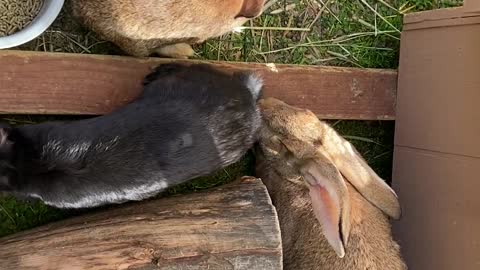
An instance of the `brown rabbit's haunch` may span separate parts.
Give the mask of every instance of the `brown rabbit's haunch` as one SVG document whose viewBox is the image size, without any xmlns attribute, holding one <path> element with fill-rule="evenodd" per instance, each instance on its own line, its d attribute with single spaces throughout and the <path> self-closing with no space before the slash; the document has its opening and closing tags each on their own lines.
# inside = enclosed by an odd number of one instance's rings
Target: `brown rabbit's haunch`
<svg viewBox="0 0 480 270">
<path fill-rule="evenodd" d="M 269 98 L 258 101 L 263 120 L 257 152 L 257 174 L 264 182 L 277 209 L 281 226 L 285 269 L 360 270 L 401 270 L 406 269 L 397 244 L 392 238 L 388 216 L 399 219 L 401 212 L 400 207 L 395 193 L 365 162 L 352 145 L 335 132 L 330 126 L 320 120 L 310 111 L 290 106 L 276 99 Z"/>
<path fill-rule="evenodd" d="M 253 18 L 261 14 L 265 0 L 137 0 L 133 1 L 121 0 L 76 0 L 72 2 L 73 14 L 86 26 L 99 34 L 105 39 L 115 43 L 128 54 L 136 56 L 147 56 L 154 53 L 169 57 L 186 58 L 194 53 L 189 44 L 201 42 L 209 38 L 222 35 L 245 23 L 248 19 Z"/>
</svg>

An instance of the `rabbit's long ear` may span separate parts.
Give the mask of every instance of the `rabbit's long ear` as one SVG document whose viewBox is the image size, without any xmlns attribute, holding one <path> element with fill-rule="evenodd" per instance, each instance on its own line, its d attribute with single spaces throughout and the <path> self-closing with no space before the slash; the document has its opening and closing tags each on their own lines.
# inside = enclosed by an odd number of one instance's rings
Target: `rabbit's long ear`
<svg viewBox="0 0 480 270">
<path fill-rule="evenodd" d="M 350 199 L 347 188 L 342 176 L 333 163 L 325 157 L 320 155 L 314 159 L 309 160 L 300 166 L 300 171 L 308 185 L 314 213 L 322 228 L 323 233 L 328 242 L 340 258 L 344 257 L 350 231 Z"/>
<path fill-rule="evenodd" d="M 396 194 L 370 167 L 351 144 L 338 134 L 333 128 L 322 122 L 323 135 L 320 144 L 324 152 L 334 164 L 345 178 L 350 183 L 359 191 L 362 196 L 390 217 L 397 219 L 401 217 L 401 210 L 398 199 Z"/>
</svg>

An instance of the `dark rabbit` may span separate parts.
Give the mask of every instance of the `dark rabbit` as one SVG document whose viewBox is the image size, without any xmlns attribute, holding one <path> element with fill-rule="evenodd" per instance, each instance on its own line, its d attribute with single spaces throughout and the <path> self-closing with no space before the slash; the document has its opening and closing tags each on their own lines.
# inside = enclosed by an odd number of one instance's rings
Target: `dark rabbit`
<svg viewBox="0 0 480 270">
<path fill-rule="evenodd" d="M 135 101 L 110 114 L 89 119 L 69 122 L 51 122 L 13 127 L 4 124 L 0 125 L 0 191 L 8 191 L 20 197 L 39 199 L 49 205 L 62 208 L 77 208 L 92 207 L 110 203 L 119 203 L 131 200 L 140 200 L 156 194 L 166 188 L 212 172 L 239 160 L 254 143 L 261 120 L 256 104 L 263 82 L 253 74 L 237 73 L 230 75 L 217 71 L 207 65 L 197 65 L 163 64 L 145 78 L 143 93 Z"/>
</svg>

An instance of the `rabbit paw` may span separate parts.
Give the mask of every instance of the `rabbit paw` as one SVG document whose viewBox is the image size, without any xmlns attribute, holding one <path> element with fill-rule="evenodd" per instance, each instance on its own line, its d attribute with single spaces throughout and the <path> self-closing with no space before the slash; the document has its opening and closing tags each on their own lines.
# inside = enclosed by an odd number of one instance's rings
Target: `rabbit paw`
<svg viewBox="0 0 480 270">
<path fill-rule="evenodd" d="M 160 47 L 155 50 L 156 53 L 162 56 L 173 58 L 186 59 L 194 55 L 194 51 L 190 45 L 185 43 L 178 43 L 176 44 L 169 45 L 161 47 Z"/>
</svg>

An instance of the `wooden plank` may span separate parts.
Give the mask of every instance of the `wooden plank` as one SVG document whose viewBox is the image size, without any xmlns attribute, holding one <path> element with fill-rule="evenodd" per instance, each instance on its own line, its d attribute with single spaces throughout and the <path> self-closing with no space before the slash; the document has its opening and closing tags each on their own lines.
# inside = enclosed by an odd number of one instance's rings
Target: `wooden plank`
<svg viewBox="0 0 480 270">
<path fill-rule="evenodd" d="M 0 112 L 11 114 L 71 114 L 94 115 L 107 113 L 135 98 L 141 91 L 141 80 L 150 71 L 153 66 L 174 60 L 154 58 L 137 59 L 129 57 L 49 53 L 17 51 L 0 51 Z M 273 96 L 293 105 L 308 108 L 324 119 L 378 119 L 387 120 L 394 119 L 397 75 L 395 70 L 381 70 L 309 66 L 262 64 L 222 62 L 209 62 L 226 71 L 245 69 L 256 70 L 265 80 L 265 96 Z"/>
<path fill-rule="evenodd" d="M 92 270 L 117 269 L 228 269 L 249 270 L 253 269 L 282 270 L 282 256 L 280 232 L 277 216 L 265 187 L 259 179 L 245 177 L 228 185 L 201 192 L 125 205 L 55 223 L 5 238 L 0 239 L 0 260 L 2 269 L 27 269 L 36 270 L 87 269 Z"/>
</svg>

